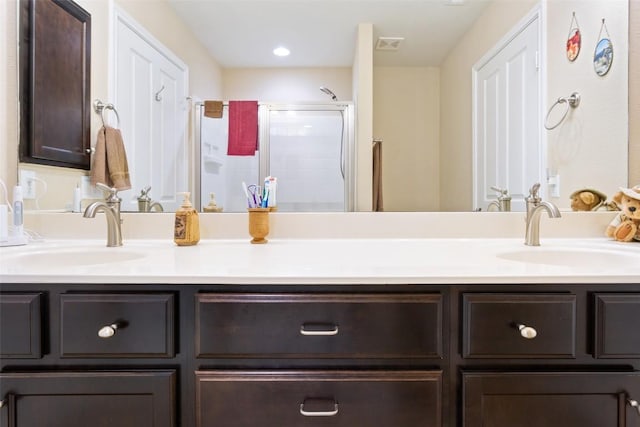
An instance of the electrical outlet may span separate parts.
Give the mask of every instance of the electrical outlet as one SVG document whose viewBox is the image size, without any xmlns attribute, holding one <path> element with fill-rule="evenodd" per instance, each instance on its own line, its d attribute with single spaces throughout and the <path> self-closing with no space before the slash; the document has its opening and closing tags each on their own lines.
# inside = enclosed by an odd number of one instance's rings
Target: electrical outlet
<svg viewBox="0 0 640 427">
<path fill-rule="evenodd" d="M 20 170 L 20 185 L 22 188 L 23 195 L 23 199 L 36 199 L 36 175 L 35 171 Z"/>
<path fill-rule="evenodd" d="M 560 197 L 560 178 L 559 173 L 555 175 L 549 176 L 547 180 L 551 197 L 555 197 L 556 198 Z"/>
</svg>

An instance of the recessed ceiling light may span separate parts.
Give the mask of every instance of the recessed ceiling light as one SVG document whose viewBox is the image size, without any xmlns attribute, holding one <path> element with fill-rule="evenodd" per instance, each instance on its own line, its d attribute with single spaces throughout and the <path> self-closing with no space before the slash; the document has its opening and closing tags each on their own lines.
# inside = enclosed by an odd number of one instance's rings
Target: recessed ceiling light
<svg viewBox="0 0 640 427">
<path fill-rule="evenodd" d="M 281 57 L 288 56 L 290 53 L 289 49 L 288 49 L 284 47 L 278 47 L 273 50 L 273 54 Z"/>
</svg>

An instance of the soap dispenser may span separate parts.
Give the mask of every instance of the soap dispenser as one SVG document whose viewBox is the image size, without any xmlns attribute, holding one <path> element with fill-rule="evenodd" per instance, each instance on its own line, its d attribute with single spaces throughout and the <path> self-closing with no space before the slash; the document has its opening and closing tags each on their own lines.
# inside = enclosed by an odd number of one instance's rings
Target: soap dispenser
<svg viewBox="0 0 640 427">
<path fill-rule="evenodd" d="M 200 239 L 199 220 L 197 212 L 190 202 L 190 192 L 185 192 L 180 194 L 184 197 L 181 207 L 175 212 L 174 242 L 179 246 L 188 246 L 197 244 Z"/>
<path fill-rule="evenodd" d="M 209 212 L 218 213 L 223 211 L 223 209 L 216 204 L 215 195 L 215 193 L 210 193 L 210 200 L 208 205 L 203 208 L 204 213 L 205 212 Z"/>
</svg>

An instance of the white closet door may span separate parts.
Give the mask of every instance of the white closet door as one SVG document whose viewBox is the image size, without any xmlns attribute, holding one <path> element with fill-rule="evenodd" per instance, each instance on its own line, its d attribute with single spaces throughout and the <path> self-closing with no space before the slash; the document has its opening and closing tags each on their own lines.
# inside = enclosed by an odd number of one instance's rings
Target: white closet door
<svg viewBox="0 0 640 427">
<path fill-rule="evenodd" d="M 473 68 L 474 98 L 474 209 L 487 210 L 487 205 L 496 199 L 496 193 L 489 187 L 494 186 L 507 189 L 512 196 L 511 209 L 519 211 L 525 211 L 524 198 L 532 184 L 542 180 L 542 158 L 540 118 L 539 34 L 539 19 L 536 15 L 522 27 L 513 31 L 513 35 L 490 50 L 491 54 Z"/>
<path fill-rule="evenodd" d="M 187 125 L 188 113 L 186 100 L 187 92 L 188 71 L 185 65 L 129 17 L 120 12 L 116 14 L 115 69 L 115 96 L 114 103 L 120 114 L 121 124 L 131 175 L 132 189 L 121 193 L 124 210 L 137 210 L 137 197 L 145 186 L 150 185 L 152 199 L 161 203 L 166 211 L 173 211 L 178 208 L 181 200 L 175 193 L 189 190 L 188 167 L 188 140 Z"/>
</svg>

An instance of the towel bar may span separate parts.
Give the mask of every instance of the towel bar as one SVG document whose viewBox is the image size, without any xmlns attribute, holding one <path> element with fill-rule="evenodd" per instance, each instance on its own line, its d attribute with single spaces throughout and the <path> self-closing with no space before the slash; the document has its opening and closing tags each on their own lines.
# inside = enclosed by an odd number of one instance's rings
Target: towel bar
<svg viewBox="0 0 640 427">
<path fill-rule="evenodd" d="M 111 110 L 115 113 L 117 121 L 117 128 L 121 127 L 120 126 L 120 119 L 117 111 L 115 107 L 112 103 L 103 103 L 101 100 L 97 99 L 93 101 L 93 107 L 95 112 L 100 115 L 102 122 L 103 126 L 106 126 L 106 123 L 104 115 L 104 110 Z"/>
</svg>

